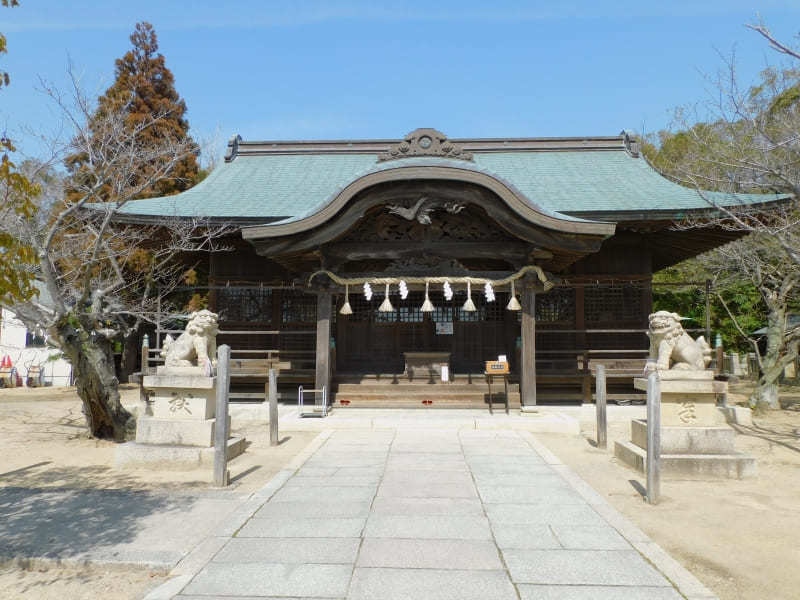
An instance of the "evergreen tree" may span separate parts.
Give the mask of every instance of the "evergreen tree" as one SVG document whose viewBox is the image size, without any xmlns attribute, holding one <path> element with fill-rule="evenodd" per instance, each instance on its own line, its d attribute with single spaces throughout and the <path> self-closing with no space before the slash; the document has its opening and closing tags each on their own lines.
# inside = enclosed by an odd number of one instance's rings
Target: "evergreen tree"
<svg viewBox="0 0 800 600">
<path fill-rule="evenodd" d="M 18 236 L 9 232 L 0 232 L 0 305 L 29 298 L 35 291 L 32 285 L 34 277 L 33 270 L 36 256 L 32 248 L 19 240 Z M 28 179 L 11 159 L 11 155 L 15 150 L 12 140 L 2 134 L 0 140 L 0 221 L 5 221 L 20 217 L 31 217 L 36 210 L 32 200 L 40 191 L 39 187 Z M 9 84 L 10 78 L 7 72 L 0 70 L 0 88 Z M 7 53 L 6 37 L 0 32 L 0 55 Z M 0 7 L 13 7 L 18 6 L 17 0 L 0 0 Z"/>
<path fill-rule="evenodd" d="M 99 121 L 103 116 L 122 110 L 128 115 L 127 121 L 130 129 L 156 118 L 153 125 L 138 132 L 137 144 L 144 146 L 166 141 L 192 140 L 188 134 L 189 124 L 185 116 L 187 106 L 174 87 L 174 77 L 165 64 L 165 57 L 158 52 L 157 36 L 151 24 L 146 22 L 139 22 L 130 38 L 133 46 L 122 58 L 116 60 L 115 81 L 98 100 L 96 116 Z M 161 179 L 140 194 L 141 198 L 171 195 L 186 190 L 199 180 L 199 170 L 196 154 L 190 154 L 176 164 L 168 177 Z M 66 160 L 67 166 L 74 177 L 81 177 L 87 155 L 73 155 Z M 143 178 L 158 169 L 154 166 L 147 172 L 141 174 Z"/>
</svg>

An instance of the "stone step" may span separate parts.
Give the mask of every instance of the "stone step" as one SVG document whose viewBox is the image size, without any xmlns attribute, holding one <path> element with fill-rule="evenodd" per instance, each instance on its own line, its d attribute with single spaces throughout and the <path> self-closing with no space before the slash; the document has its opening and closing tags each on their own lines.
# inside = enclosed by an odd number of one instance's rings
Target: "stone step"
<svg viewBox="0 0 800 600">
<path fill-rule="evenodd" d="M 417 408 L 422 409 L 426 408 L 443 409 L 479 409 L 488 410 L 488 403 L 482 399 L 471 400 L 466 398 L 450 400 L 442 400 L 441 398 L 421 399 L 416 398 L 408 399 L 362 398 L 337 398 L 333 406 L 340 408 Z M 496 399 L 492 406 L 495 411 L 504 411 L 504 404 Z M 519 399 L 509 401 L 509 409 L 519 409 L 520 405 Z"/>
<path fill-rule="evenodd" d="M 728 425 L 720 426 L 683 426 L 679 427 L 671 426 L 661 426 L 661 454 L 694 454 L 727 455 L 735 453 L 735 438 L 736 432 Z M 646 450 L 647 444 L 647 423 L 645 419 L 632 419 L 631 424 L 631 442 L 635 445 Z"/>
<path fill-rule="evenodd" d="M 488 393 L 484 390 L 442 392 L 437 389 L 429 390 L 423 388 L 418 390 L 407 391 L 383 390 L 362 390 L 354 392 L 338 392 L 335 396 L 335 402 L 336 406 L 388 408 L 448 407 L 453 408 L 487 408 Z M 520 394 L 518 390 L 509 392 L 509 406 L 518 408 L 520 404 Z M 492 394 L 494 406 L 502 406 L 503 396 L 495 387 Z"/>
<path fill-rule="evenodd" d="M 485 376 L 481 373 L 468 374 L 464 373 L 460 374 L 450 374 L 450 383 L 442 383 L 438 377 L 416 377 L 411 379 L 407 376 L 400 374 L 359 374 L 337 373 L 334 378 L 334 382 L 338 384 L 358 384 L 397 385 L 401 384 L 414 385 L 453 385 L 457 384 L 476 385 L 486 385 L 486 381 Z M 512 375 L 509 381 L 517 382 L 517 378 Z"/>
<path fill-rule="evenodd" d="M 337 393 L 335 396 L 336 400 L 347 399 L 351 400 L 362 399 L 371 399 L 391 401 L 402 401 L 406 400 L 410 401 L 433 400 L 443 402 L 454 402 L 461 401 L 482 402 L 486 401 L 488 394 L 484 393 L 468 394 L 457 394 L 421 393 L 408 394 L 406 393 L 384 393 L 365 392 L 361 393 Z M 509 392 L 509 401 L 518 400 L 521 394 Z M 497 401 L 503 397 L 503 394 L 493 393 L 492 397 Z"/>
<path fill-rule="evenodd" d="M 722 478 L 739 479 L 757 476 L 757 466 L 755 457 L 737 453 L 729 454 L 660 454 L 661 475 L 667 477 L 698 479 L 718 479 Z M 622 442 L 616 441 L 614 451 L 615 457 L 631 467 L 644 474 L 647 457 L 647 451 L 628 441 Z"/>
<path fill-rule="evenodd" d="M 115 467 L 123 469 L 149 468 L 178 471 L 192 470 L 202 467 L 208 467 L 207 473 L 210 479 L 214 476 L 211 468 L 214 463 L 214 447 L 202 448 L 194 446 L 183 446 L 163 444 L 144 444 L 132 441 L 117 445 L 115 449 Z M 245 437 L 229 437 L 227 444 L 227 457 L 229 461 L 244 452 L 246 445 Z"/>
</svg>

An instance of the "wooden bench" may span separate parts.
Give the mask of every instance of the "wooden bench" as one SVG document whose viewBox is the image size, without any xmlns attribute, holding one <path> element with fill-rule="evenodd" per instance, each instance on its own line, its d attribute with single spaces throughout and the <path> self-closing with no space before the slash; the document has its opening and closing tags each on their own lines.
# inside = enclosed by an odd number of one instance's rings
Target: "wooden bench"
<svg viewBox="0 0 800 600">
<path fill-rule="evenodd" d="M 618 404 L 628 404 L 632 402 L 646 402 L 646 393 L 631 390 L 623 393 L 616 393 L 612 391 L 612 382 L 631 382 L 634 378 L 643 376 L 646 358 L 593 358 L 589 360 L 590 387 L 596 374 L 596 367 L 602 364 L 605 368 L 607 387 L 607 400 L 614 401 Z"/>
<path fill-rule="evenodd" d="M 268 400 L 269 388 L 269 370 L 274 368 L 279 371 L 288 368 L 289 364 L 280 361 L 276 354 L 269 353 L 266 358 L 231 358 L 229 366 L 231 385 L 229 400 L 258 400 L 263 401 Z M 245 392 L 237 390 L 238 384 L 258 384 L 263 385 L 263 392 Z"/>
<path fill-rule="evenodd" d="M 279 383 L 295 385 L 309 384 L 313 385 L 316 376 L 315 367 L 315 356 L 313 351 L 287 351 L 269 350 L 260 352 L 267 356 L 256 358 L 249 358 L 231 357 L 231 391 L 229 397 L 233 400 L 257 400 L 264 401 L 268 400 L 269 370 L 273 367 L 278 373 Z M 262 383 L 264 392 L 242 391 L 241 387 L 251 386 Z M 237 352 L 232 349 L 232 354 Z M 251 356 L 253 351 L 248 352 Z"/>
<path fill-rule="evenodd" d="M 304 384 L 313 384 L 315 380 L 315 351 L 293 350 L 266 350 L 232 349 L 230 367 L 231 387 L 229 397 L 232 401 L 268 401 L 269 371 L 272 367 L 277 369 L 280 383 L 293 385 Z M 142 356 L 144 374 L 155 374 L 157 365 L 163 364 L 159 348 L 148 348 L 147 357 Z M 263 386 L 263 391 L 252 391 L 256 385 Z M 141 374 L 137 375 L 141 384 Z"/>
<path fill-rule="evenodd" d="M 593 401 L 593 385 L 597 365 L 605 365 L 607 383 L 614 382 L 619 387 L 622 383 L 631 381 L 630 391 L 614 392 L 608 384 L 607 400 L 623 404 L 643 400 L 646 395 L 633 391 L 632 382 L 634 378 L 642 375 L 648 351 L 644 350 L 578 350 L 574 351 L 558 351 L 544 352 L 537 356 L 537 387 L 558 385 L 580 387 L 580 392 L 559 391 L 553 394 L 541 391 L 537 394 L 540 399 L 550 399 L 588 403 Z M 630 357 L 635 354 L 642 357 Z"/>
</svg>

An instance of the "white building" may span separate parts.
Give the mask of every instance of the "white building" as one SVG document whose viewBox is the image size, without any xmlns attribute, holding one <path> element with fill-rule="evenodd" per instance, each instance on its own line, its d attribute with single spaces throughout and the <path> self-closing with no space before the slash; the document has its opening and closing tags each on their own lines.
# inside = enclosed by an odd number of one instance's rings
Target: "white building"
<svg viewBox="0 0 800 600">
<path fill-rule="evenodd" d="M 46 334 L 42 331 L 29 331 L 22 322 L 15 317 L 14 313 L 6 309 L 2 309 L 0 316 L 0 360 L 9 357 L 24 385 L 27 379 L 30 367 L 39 365 L 41 372 L 42 385 L 63 386 L 70 385 L 72 381 L 72 367 L 62 356 L 60 351 L 47 344 Z"/>
</svg>

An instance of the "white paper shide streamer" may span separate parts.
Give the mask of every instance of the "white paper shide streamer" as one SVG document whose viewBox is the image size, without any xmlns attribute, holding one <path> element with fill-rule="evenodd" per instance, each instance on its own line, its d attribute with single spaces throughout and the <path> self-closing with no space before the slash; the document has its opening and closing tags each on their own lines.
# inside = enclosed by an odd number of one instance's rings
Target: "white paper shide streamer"
<svg viewBox="0 0 800 600">
<path fill-rule="evenodd" d="M 495 295 L 494 291 L 490 282 L 487 282 L 484 286 L 484 292 L 487 302 L 495 302 Z"/>
<path fill-rule="evenodd" d="M 453 291 L 450 285 L 449 281 L 445 281 L 443 285 L 443 291 L 445 299 L 448 301 L 452 300 L 453 296 Z"/>
</svg>

